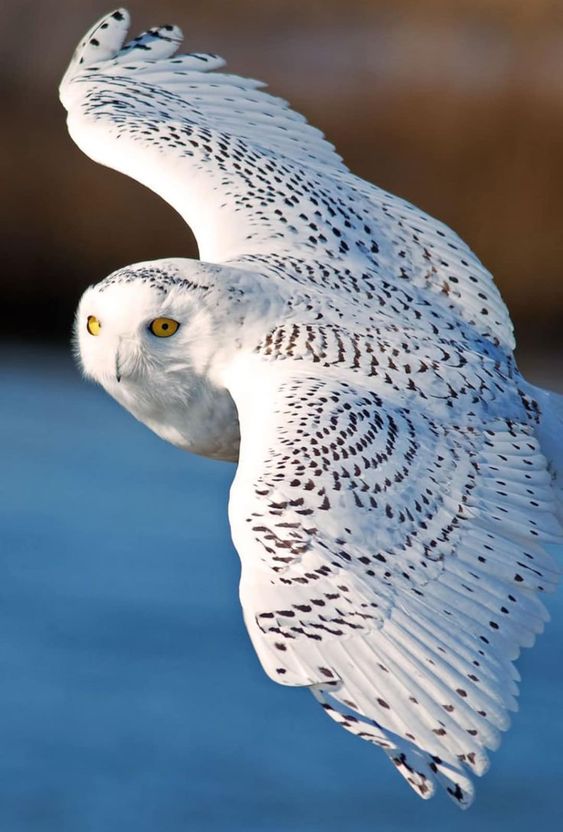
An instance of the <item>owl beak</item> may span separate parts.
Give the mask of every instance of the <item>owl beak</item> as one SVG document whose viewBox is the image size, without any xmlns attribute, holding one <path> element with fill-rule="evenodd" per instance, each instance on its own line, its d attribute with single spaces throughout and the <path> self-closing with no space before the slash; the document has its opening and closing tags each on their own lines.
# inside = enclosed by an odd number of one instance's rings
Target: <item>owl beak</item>
<svg viewBox="0 0 563 832">
<path fill-rule="evenodd" d="M 121 380 L 122 375 L 121 374 L 119 348 L 116 350 L 115 359 L 115 377 L 118 384 Z"/>
</svg>

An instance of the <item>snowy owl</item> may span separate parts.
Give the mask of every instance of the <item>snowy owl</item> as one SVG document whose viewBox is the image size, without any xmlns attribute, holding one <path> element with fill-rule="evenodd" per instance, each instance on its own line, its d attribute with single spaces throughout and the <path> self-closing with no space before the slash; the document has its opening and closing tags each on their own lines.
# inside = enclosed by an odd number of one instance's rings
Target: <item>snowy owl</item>
<svg viewBox="0 0 563 832">
<path fill-rule="evenodd" d="M 281 684 L 308 687 L 330 717 L 353 734 L 381 748 L 420 797 L 430 798 L 439 783 L 462 808 L 474 798 L 470 774 L 482 775 L 516 704 L 518 674 L 513 664 L 522 646 L 531 646 L 548 616 L 538 595 L 555 587 L 558 571 L 548 550 L 562 541 L 563 398 L 526 384 L 514 363 L 511 320 L 489 273 L 454 232 L 408 203 L 354 176 L 322 134 L 280 99 L 263 92 L 259 82 L 224 73 L 220 56 L 196 53 L 175 55 L 183 37 L 176 26 L 153 28 L 125 44 L 130 15 L 121 8 L 100 20 L 81 41 L 59 88 L 73 139 L 94 160 L 127 174 L 165 198 L 194 230 L 202 260 L 162 259 L 121 268 L 84 293 L 76 316 L 76 339 L 82 370 L 150 429 L 178 447 L 204 456 L 239 462 L 228 505 L 232 535 L 242 563 L 240 597 L 249 634 L 266 674 Z"/>
</svg>

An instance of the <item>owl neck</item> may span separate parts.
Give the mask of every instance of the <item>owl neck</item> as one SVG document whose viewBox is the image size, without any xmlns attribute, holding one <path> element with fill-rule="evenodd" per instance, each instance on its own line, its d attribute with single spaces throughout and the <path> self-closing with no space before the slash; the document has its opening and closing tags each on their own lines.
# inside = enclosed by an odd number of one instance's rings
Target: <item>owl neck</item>
<svg viewBox="0 0 563 832">
<path fill-rule="evenodd" d="M 189 386 L 182 390 L 180 383 L 168 378 L 166 391 L 137 389 L 134 381 L 111 385 L 108 392 L 137 419 L 163 439 L 180 448 L 205 457 L 234 462 L 238 461 L 240 438 L 238 417 L 235 405 L 228 391 L 214 386 L 207 378 L 191 377 Z"/>
</svg>

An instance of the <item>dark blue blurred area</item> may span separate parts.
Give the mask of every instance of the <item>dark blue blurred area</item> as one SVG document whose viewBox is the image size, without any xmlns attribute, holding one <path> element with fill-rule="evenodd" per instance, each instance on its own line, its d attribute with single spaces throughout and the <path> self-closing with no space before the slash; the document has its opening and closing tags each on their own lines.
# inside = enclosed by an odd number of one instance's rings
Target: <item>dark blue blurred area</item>
<svg viewBox="0 0 563 832">
<path fill-rule="evenodd" d="M 264 676 L 245 633 L 238 602 L 238 559 L 230 541 L 226 508 L 233 467 L 188 456 L 163 443 L 110 400 L 102 391 L 81 381 L 67 354 L 4 348 L 1 365 L 0 594 L 0 832 L 143 832 L 189 830 L 243 832 L 358 832 L 365 830 L 507 830 L 558 829 L 562 812 L 563 680 L 563 596 L 547 599 L 554 619 L 534 650 L 525 652 L 519 664 L 523 677 L 521 710 L 479 788 L 476 805 L 464 815 L 441 794 L 425 805 L 411 791 L 379 751 L 352 738 L 329 721 L 307 692 L 279 687 Z"/>
</svg>

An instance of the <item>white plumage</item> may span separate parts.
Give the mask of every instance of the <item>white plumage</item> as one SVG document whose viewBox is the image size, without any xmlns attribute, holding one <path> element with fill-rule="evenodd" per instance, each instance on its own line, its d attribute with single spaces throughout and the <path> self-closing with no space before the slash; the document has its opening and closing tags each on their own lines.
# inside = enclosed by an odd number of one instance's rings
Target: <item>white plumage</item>
<svg viewBox="0 0 563 832">
<path fill-rule="evenodd" d="M 285 102 L 260 91 L 261 83 L 218 72 L 225 64 L 217 55 L 174 55 L 183 37 L 177 27 L 154 28 L 124 46 L 130 18 L 121 9 L 100 20 L 82 41 L 60 86 L 72 137 L 91 158 L 134 177 L 164 197 L 194 229 L 203 261 L 165 260 L 124 268 L 85 292 L 77 314 L 77 340 L 83 370 L 153 430 L 182 449 L 239 462 L 229 507 L 233 537 L 242 561 L 241 599 L 250 636 L 266 672 L 282 684 L 309 686 L 330 716 L 351 732 L 381 747 L 417 792 L 427 799 L 438 781 L 461 806 L 468 806 L 474 794 L 469 773 L 482 774 L 516 703 L 518 675 L 513 665 L 521 647 L 532 645 L 547 616 L 538 594 L 555 586 L 557 570 L 545 547 L 561 541 L 562 399 L 531 387 L 520 375 L 511 354 L 514 344 L 509 316 L 486 268 L 451 230 L 405 202 L 353 176 L 328 142 Z"/>
</svg>

